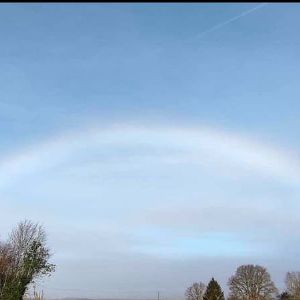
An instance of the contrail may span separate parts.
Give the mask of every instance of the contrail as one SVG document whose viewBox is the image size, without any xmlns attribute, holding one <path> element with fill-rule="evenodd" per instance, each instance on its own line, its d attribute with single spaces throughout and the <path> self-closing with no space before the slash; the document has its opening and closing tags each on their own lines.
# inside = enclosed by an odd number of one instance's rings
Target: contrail
<svg viewBox="0 0 300 300">
<path fill-rule="evenodd" d="M 263 7 L 267 5 L 267 3 L 262 3 L 250 9 L 245 11 L 240 14 L 214 26 L 209 29 L 202 32 L 196 36 L 197 39 L 202 37 L 207 34 L 219 29 L 227 25 L 228 24 L 233 22 Z"/>
</svg>

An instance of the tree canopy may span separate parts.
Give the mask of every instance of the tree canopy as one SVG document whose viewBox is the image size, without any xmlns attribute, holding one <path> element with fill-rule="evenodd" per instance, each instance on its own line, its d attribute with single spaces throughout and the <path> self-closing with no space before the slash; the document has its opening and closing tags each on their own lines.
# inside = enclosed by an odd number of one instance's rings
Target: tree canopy
<svg viewBox="0 0 300 300">
<path fill-rule="evenodd" d="M 49 263 L 50 253 L 49 249 L 46 246 L 46 234 L 43 227 L 30 221 L 26 220 L 19 223 L 15 229 L 11 232 L 8 241 L 0 243 L 0 300 L 22 300 L 23 297 L 29 285 L 41 276 L 50 275 L 55 269 L 55 265 Z"/>
<path fill-rule="evenodd" d="M 201 282 L 196 282 L 191 285 L 191 286 L 187 288 L 186 293 L 185 291 L 186 300 L 203 300 L 203 297 L 205 289 L 205 284 Z"/>
<path fill-rule="evenodd" d="M 238 267 L 234 275 L 230 278 L 228 282 L 230 293 L 230 297 L 234 299 L 251 300 L 265 300 L 274 298 L 274 297 L 277 292 L 277 290 L 268 272 L 264 267 L 257 265 L 243 265 Z"/>
<path fill-rule="evenodd" d="M 203 297 L 203 300 L 225 300 L 223 291 L 222 290 L 218 282 L 213 278 L 212 278 L 209 283 L 206 289 L 205 293 Z"/>
</svg>

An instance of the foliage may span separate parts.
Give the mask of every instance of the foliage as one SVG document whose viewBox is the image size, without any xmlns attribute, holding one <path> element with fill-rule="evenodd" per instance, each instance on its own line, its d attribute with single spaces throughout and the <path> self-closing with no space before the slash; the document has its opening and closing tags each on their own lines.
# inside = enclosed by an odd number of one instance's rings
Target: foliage
<svg viewBox="0 0 300 300">
<path fill-rule="evenodd" d="M 29 285 L 41 276 L 50 275 L 55 270 L 55 266 L 49 263 L 50 254 L 49 249 L 45 246 L 46 236 L 42 227 L 29 221 L 25 221 L 18 224 L 18 226 L 12 232 L 8 242 L 0 245 L 0 300 L 21 300 L 23 297 Z"/>
<path fill-rule="evenodd" d="M 203 300 L 224 300 L 224 294 L 220 286 L 217 281 L 213 278 L 212 278 L 209 283 L 206 289 L 206 291 L 204 295 Z"/>
</svg>

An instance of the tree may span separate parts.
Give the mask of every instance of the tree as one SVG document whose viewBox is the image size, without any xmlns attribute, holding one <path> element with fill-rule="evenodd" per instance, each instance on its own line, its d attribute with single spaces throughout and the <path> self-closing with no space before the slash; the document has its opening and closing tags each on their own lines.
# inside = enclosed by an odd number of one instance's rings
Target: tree
<svg viewBox="0 0 300 300">
<path fill-rule="evenodd" d="M 6 243 L 0 243 L 0 299 L 2 299 L 3 294 L 6 289 L 7 289 L 12 277 L 12 268 L 14 265 L 14 259 L 12 255 L 11 247 Z"/>
<path fill-rule="evenodd" d="M 29 285 L 41 276 L 49 275 L 55 270 L 55 266 L 49 263 L 50 254 L 49 250 L 46 246 L 46 235 L 43 227 L 30 221 L 25 220 L 25 221 L 19 223 L 17 227 L 12 232 L 7 243 L 0 246 L 0 299 L 11 300 L 22 300 L 23 297 Z"/>
<path fill-rule="evenodd" d="M 267 300 L 273 298 L 277 291 L 277 290 L 268 272 L 264 267 L 256 265 L 243 265 L 238 267 L 235 274 L 230 278 L 228 282 L 230 293 L 230 297 L 238 299 L 247 300 Z"/>
<path fill-rule="evenodd" d="M 205 289 L 205 284 L 201 282 L 197 283 L 193 283 L 192 286 L 188 287 L 185 293 L 186 299 L 187 300 L 203 300 L 203 297 Z"/>
<path fill-rule="evenodd" d="M 209 283 L 206 289 L 206 291 L 203 297 L 203 300 L 224 300 L 224 294 L 220 286 L 217 281 L 213 278 L 212 278 Z"/>
<path fill-rule="evenodd" d="M 288 272 L 286 275 L 285 284 L 286 282 L 287 291 L 290 295 L 293 300 L 296 299 L 300 299 L 300 272 Z"/>
<path fill-rule="evenodd" d="M 278 295 L 277 299 L 280 300 L 292 300 L 291 297 L 291 296 L 288 292 L 284 291 L 286 292 L 282 292 L 282 293 Z"/>
</svg>

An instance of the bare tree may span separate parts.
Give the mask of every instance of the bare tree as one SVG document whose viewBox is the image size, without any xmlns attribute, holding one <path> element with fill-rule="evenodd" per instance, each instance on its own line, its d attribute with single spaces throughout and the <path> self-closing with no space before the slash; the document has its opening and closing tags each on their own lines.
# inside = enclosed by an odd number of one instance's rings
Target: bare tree
<svg viewBox="0 0 300 300">
<path fill-rule="evenodd" d="M 25 254 L 29 249 L 34 241 L 45 245 L 46 239 L 46 235 L 44 230 L 42 226 L 37 223 L 34 223 L 28 220 L 26 220 L 19 223 L 15 229 L 13 229 L 9 237 L 9 243 L 12 247 L 14 254 L 18 261 L 21 261 Z"/>
<path fill-rule="evenodd" d="M 300 272 L 288 272 L 286 275 L 285 283 L 286 285 L 287 291 L 290 295 L 292 299 L 300 299 Z"/>
<path fill-rule="evenodd" d="M 203 300 L 203 296 L 206 288 L 204 283 L 200 282 L 198 283 L 193 283 L 192 286 L 188 287 L 185 293 L 186 299 L 187 300 Z"/>
<path fill-rule="evenodd" d="M 272 299 L 277 292 L 277 290 L 268 272 L 264 267 L 256 265 L 243 265 L 238 267 L 235 274 L 229 279 L 228 283 L 230 291 L 230 297 L 235 299 L 248 300 L 265 300 Z"/>
<path fill-rule="evenodd" d="M 290 294 L 286 291 L 283 292 L 278 295 L 277 295 L 276 299 L 281 300 L 292 300 L 292 298 Z"/>
</svg>

